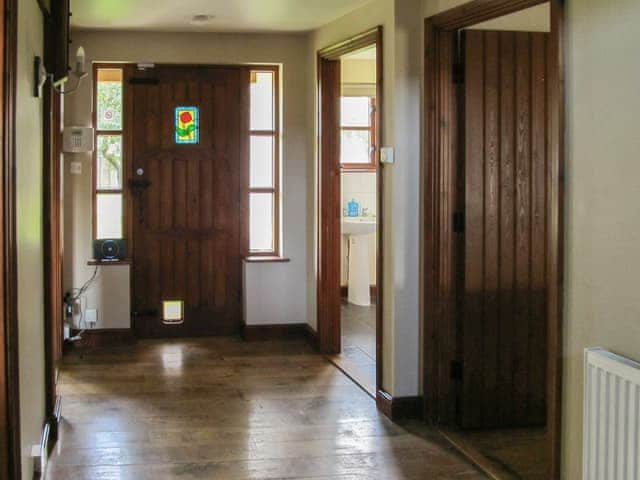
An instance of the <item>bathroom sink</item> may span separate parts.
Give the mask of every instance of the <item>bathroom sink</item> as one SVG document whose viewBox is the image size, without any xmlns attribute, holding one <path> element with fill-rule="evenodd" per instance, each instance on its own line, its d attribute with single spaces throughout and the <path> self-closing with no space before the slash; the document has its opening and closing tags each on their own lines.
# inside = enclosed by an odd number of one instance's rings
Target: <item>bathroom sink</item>
<svg viewBox="0 0 640 480">
<path fill-rule="evenodd" d="M 345 235 L 365 235 L 373 233 L 376 231 L 376 222 L 375 218 L 369 217 L 344 217 L 342 220 L 342 233 Z"/>
</svg>

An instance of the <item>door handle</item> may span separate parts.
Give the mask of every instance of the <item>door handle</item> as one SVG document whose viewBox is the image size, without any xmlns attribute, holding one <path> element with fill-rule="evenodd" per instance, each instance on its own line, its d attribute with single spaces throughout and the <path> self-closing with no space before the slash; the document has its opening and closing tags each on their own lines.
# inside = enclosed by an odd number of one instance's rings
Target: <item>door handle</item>
<svg viewBox="0 0 640 480">
<path fill-rule="evenodd" d="M 142 199 L 142 195 L 146 189 L 148 189 L 151 185 L 151 181 L 144 179 L 130 179 L 129 182 L 129 186 L 132 191 L 137 198 L 138 208 L 138 222 L 142 225 L 144 222 L 144 203 Z"/>
</svg>

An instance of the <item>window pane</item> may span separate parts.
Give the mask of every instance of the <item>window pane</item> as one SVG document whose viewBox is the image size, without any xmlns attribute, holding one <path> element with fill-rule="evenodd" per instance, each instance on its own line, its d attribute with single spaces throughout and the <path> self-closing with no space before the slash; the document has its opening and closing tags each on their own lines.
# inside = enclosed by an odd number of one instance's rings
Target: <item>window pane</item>
<svg viewBox="0 0 640 480">
<path fill-rule="evenodd" d="M 122 130 L 122 69 L 99 69 L 97 83 L 97 130 Z"/>
<path fill-rule="evenodd" d="M 273 157 L 274 155 L 274 138 L 271 136 L 252 136 L 250 147 L 250 186 L 253 188 L 273 187 L 274 165 Z"/>
<path fill-rule="evenodd" d="M 97 140 L 97 188 L 106 190 L 110 189 L 119 190 L 123 188 L 122 179 L 122 137 L 119 135 L 98 135 Z"/>
<path fill-rule="evenodd" d="M 190 107 L 184 107 L 180 106 L 175 108 L 175 140 L 176 144 L 198 144 L 199 140 L 199 107 L 192 106 Z"/>
<path fill-rule="evenodd" d="M 370 132 L 367 130 L 342 130 L 341 147 L 341 163 L 346 164 L 366 164 L 371 163 L 371 147 Z"/>
<path fill-rule="evenodd" d="M 250 104 L 250 128 L 253 130 L 275 130 L 274 123 L 274 76 L 273 72 L 265 72 L 251 71 Z"/>
<path fill-rule="evenodd" d="M 341 97 L 341 126 L 346 127 L 367 127 L 371 125 L 371 114 L 370 97 Z"/>
<path fill-rule="evenodd" d="M 122 238 L 122 219 L 123 215 L 122 194 L 114 194 L 109 193 L 105 194 L 96 194 L 96 239 Z"/>
<path fill-rule="evenodd" d="M 271 193 L 252 193 L 250 196 L 250 250 L 255 251 L 272 251 L 274 247 L 274 195 Z"/>
</svg>

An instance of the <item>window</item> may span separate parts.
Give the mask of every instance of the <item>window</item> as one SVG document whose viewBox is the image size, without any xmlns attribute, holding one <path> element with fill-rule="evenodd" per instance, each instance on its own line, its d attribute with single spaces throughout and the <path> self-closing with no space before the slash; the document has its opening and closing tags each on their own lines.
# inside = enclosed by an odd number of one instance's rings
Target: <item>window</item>
<svg viewBox="0 0 640 480">
<path fill-rule="evenodd" d="M 97 66 L 94 70 L 94 123 L 96 131 L 95 141 L 93 179 L 94 239 L 105 239 L 110 238 L 119 239 L 124 237 L 124 191 L 123 121 L 123 68 L 114 66 L 102 67 Z"/>
<path fill-rule="evenodd" d="M 279 255 L 279 130 L 278 71 L 277 67 L 266 67 L 252 70 L 250 74 L 250 134 L 249 157 L 249 249 L 251 255 Z"/>
<path fill-rule="evenodd" d="M 376 152 L 375 99 L 367 96 L 343 96 L 341 100 L 341 157 L 340 162 L 343 170 L 376 170 Z"/>
</svg>

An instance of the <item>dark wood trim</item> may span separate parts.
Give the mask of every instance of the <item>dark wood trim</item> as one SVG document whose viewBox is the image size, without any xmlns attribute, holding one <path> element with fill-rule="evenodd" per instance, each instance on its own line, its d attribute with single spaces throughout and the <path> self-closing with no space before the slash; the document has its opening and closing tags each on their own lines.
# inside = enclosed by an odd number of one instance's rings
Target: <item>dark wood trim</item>
<svg viewBox="0 0 640 480">
<path fill-rule="evenodd" d="M 72 330 L 72 337 L 78 335 L 82 338 L 79 340 L 65 342 L 65 350 L 68 351 L 87 348 L 95 348 L 128 345 L 135 343 L 136 338 L 132 329 L 92 329 L 83 331 Z"/>
<path fill-rule="evenodd" d="M 47 83 L 43 91 L 43 211 L 44 253 L 43 270 L 45 341 L 45 426 L 49 436 L 47 440 L 51 449 L 57 440 L 58 428 L 58 420 L 55 413 L 57 397 L 56 388 L 57 366 L 63 351 L 63 286 L 62 197 L 62 160 L 61 156 L 62 106 L 61 95 L 56 92 L 51 84 Z M 44 27 L 44 62 L 48 71 L 53 71 L 58 61 L 60 54 L 56 49 L 59 44 L 60 29 L 51 21 L 51 17 L 45 16 Z"/>
<path fill-rule="evenodd" d="M 338 354 L 341 348 L 340 303 L 341 219 L 339 148 L 340 86 L 340 60 L 326 59 L 318 54 L 318 103 L 319 107 L 318 158 L 318 245 L 317 326 L 321 352 L 327 354 Z"/>
<path fill-rule="evenodd" d="M 393 421 L 415 419 L 422 419 L 423 411 L 423 398 L 419 396 L 405 397 L 394 397 L 384 390 L 378 389 L 376 397 L 376 401 L 377 407 L 382 413 Z"/>
<path fill-rule="evenodd" d="M 423 168 L 425 173 L 424 194 L 424 345 L 424 417 L 436 424 L 453 423 L 452 385 L 449 379 L 449 362 L 456 345 L 452 341 L 452 325 L 455 282 L 453 264 L 453 237 L 451 217 L 456 199 L 456 187 L 454 183 L 456 119 L 457 105 L 454 85 L 451 77 L 454 39 L 457 30 L 487 20 L 545 3 L 543 0 L 475 0 L 427 19 L 425 23 L 424 108 L 424 145 Z M 562 332 L 564 196 L 564 0 L 551 0 L 551 39 L 549 47 L 550 68 L 549 141 L 550 160 L 547 183 L 549 194 L 549 215 L 547 244 L 548 258 L 547 272 L 549 289 L 547 299 L 548 315 L 547 429 L 550 462 L 548 479 L 560 479 L 561 447 Z"/>
<path fill-rule="evenodd" d="M 487 457 L 470 442 L 465 437 L 463 433 L 451 428 L 439 428 L 438 431 L 448 443 L 484 473 L 492 480 L 515 480 L 519 477 L 504 468 L 503 466 Z"/>
<path fill-rule="evenodd" d="M 17 479 L 21 478 L 20 410 L 17 300 L 16 225 L 16 182 L 15 178 L 16 162 L 15 144 L 16 104 L 17 26 L 17 0 L 1 0 L 0 5 L 3 16 L 1 41 L 3 46 L 2 71 L 0 77 L 0 89 L 2 93 L 1 116 L 0 114 L 2 140 L 0 196 L 0 215 L 2 224 L 0 270 L 2 274 L 0 285 L 2 292 L 0 299 L 0 478 Z"/>
<path fill-rule="evenodd" d="M 321 352 L 329 354 L 335 354 L 340 352 L 340 219 L 341 214 L 339 181 L 340 169 L 339 157 L 336 153 L 336 139 L 329 138 L 339 134 L 339 118 L 334 118 L 335 112 L 327 112 L 323 107 L 323 99 L 324 91 L 327 87 L 324 77 L 325 69 L 343 55 L 372 45 L 376 47 L 377 76 L 375 121 L 377 145 L 375 163 L 377 167 L 377 207 L 378 235 L 377 239 L 376 314 L 376 385 L 378 389 L 382 388 L 383 341 L 384 227 L 384 182 L 383 167 L 380 163 L 380 148 L 384 143 L 383 115 L 384 109 L 384 69 L 383 30 L 380 26 L 334 45 L 318 51 L 318 126 L 318 195 L 317 200 L 319 207 L 318 242 L 318 266 L 317 311 L 318 333 Z M 325 135 L 328 130 L 332 131 L 334 135 Z"/>
<path fill-rule="evenodd" d="M 317 333 L 310 325 L 306 324 L 305 325 L 305 335 L 309 344 L 311 345 L 314 350 L 319 351 L 320 351 L 319 338 Z"/>
<path fill-rule="evenodd" d="M 350 38 L 330 46 L 317 51 L 319 56 L 328 60 L 338 60 L 344 55 L 378 43 L 381 38 L 382 27 L 377 27 L 354 36 Z"/>
<path fill-rule="evenodd" d="M 243 340 L 248 342 L 255 341 L 289 340 L 293 339 L 308 338 L 309 335 L 308 324 L 304 323 L 299 323 L 295 324 L 279 324 L 257 325 L 244 325 L 241 333 Z"/>
<path fill-rule="evenodd" d="M 468 27 L 489 20 L 530 8 L 547 2 L 550 0 L 474 0 L 443 12 L 429 18 L 434 27 L 440 30 L 451 31 Z"/>
</svg>

